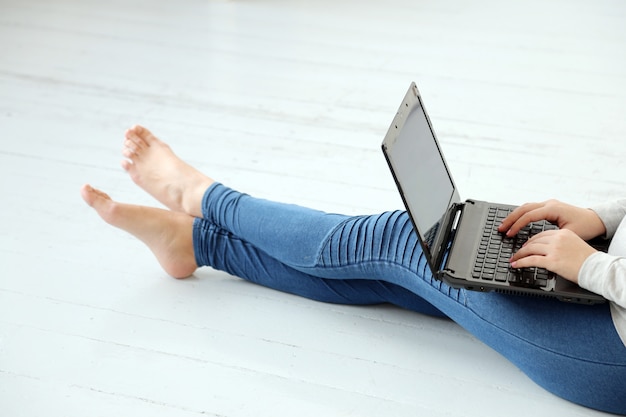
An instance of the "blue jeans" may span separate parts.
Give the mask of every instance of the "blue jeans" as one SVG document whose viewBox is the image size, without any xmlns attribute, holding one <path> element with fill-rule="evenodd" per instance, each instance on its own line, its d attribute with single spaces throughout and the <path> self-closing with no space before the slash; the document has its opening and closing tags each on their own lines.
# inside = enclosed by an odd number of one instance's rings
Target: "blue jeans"
<svg viewBox="0 0 626 417">
<path fill-rule="evenodd" d="M 587 407 L 626 415 L 626 349 L 614 329 L 608 304 L 589 306 L 564 303 L 555 300 L 468 291 L 449 287 L 432 277 L 407 214 L 401 211 L 365 216 L 349 216 L 329 214 L 306 208 L 254 198 L 215 183 L 206 192 L 203 199 L 203 218 L 194 221 L 193 242 L 198 266 L 210 266 L 264 286 L 325 302 L 362 305 L 388 303 L 426 314 L 450 318 L 507 358 L 538 384 L 558 396 Z"/>
</svg>

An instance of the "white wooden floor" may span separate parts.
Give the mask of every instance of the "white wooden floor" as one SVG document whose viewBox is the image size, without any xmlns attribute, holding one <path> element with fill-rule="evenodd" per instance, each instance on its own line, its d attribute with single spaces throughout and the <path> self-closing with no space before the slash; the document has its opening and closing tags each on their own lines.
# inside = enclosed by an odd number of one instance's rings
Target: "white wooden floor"
<svg viewBox="0 0 626 417">
<path fill-rule="evenodd" d="M 401 204 L 378 146 L 410 82 L 417 81 L 463 196 L 516 203 L 553 197 L 584 205 L 624 196 L 626 186 L 626 3 L 619 0 L 532 0 L 503 2 L 495 0 L 314 0 L 181 1 L 153 0 L 0 0 L 0 416 L 350 416 L 591 416 L 602 415 L 558 399 L 539 388 L 512 365 L 451 322 L 429 318 L 387 306 L 361 308 L 321 304 L 264 289 L 206 268 L 184 282 L 166 277 L 145 247 L 129 236 L 104 224 L 80 199 L 78 189 L 85 181 L 102 188 L 121 201 L 155 204 L 134 186 L 119 166 L 122 132 L 133 123 L 144 123 L 171 144 L 178 154 L 219 180 L 253 194 L 353 214 L 400 208 Z"/>
</svg>

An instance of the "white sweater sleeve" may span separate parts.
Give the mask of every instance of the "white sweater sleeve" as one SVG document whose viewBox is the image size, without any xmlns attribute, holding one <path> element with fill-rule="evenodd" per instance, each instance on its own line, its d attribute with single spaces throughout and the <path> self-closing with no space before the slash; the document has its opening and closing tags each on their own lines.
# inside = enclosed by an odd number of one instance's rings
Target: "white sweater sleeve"
<svg viewBox="0 0 626 417">
<path fill-rule="evenodd" d="M 621 257 L 601 252 L 596 252 L 585 260 L 579 274 L 579 285 L 584 288 L 601 295 L 610 301 L 611 314 L 615 328 L 625 346 L 626 344 L 626 258 Z"/>
<path fill-rule="evenodd" d="M 612 238 L 621 222 L 626 216 L 626 199 L 609 202 L 595 206 L 590 208 L 597 213 L 604 224 L 606 229 L 606 238 Z"/>
<path fill-rule="evenodd" d="M 606 227 L 606 237 L 613 239 L 609 247 L 609 253 L 596 252 L 583 263 L 578 278 L 580 286 L 600 295 L 626 309 L 626 222 L 622 222 L 626 217 L 626 200 L 618 200 L 618 201 L 606 203 L 592 208 L 598 215 Z"/>
<path fill-rule="evenodd" d="M 626 200 L 621 200 L 601 205 L 592 208 L 599 216 L 603 222 L 607 232 L 605 237 L 613 239 L 609 248 L 609 253 L 597 252 L 588 257 L 583 264 L 579 273 L 578 280 L 581 287 L 601 295 L 611 302 L 611 312 L 616 329 L 622 340 L 626 346 L 626 219 Z"/>
<path fill-rule="evenodd" d="M 578 278 L 580 286 L 600 295 L 626 309 L 626 258 L 601 252 L 596 252 L 586 259 L 581 268 Z"/>
</svg>

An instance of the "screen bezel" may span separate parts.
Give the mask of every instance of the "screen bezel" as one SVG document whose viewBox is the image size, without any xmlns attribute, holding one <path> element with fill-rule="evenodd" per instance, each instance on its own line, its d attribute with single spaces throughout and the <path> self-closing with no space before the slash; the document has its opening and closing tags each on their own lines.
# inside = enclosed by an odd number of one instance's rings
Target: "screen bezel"
<svg viewBox="0 0 626 417">
<path fill-rule="evenodd" d="M 405 207 L 411 219 L 414 228 L 418 236 L 423 251 L 434 274 L 440 270 L 450 234 L 455 212 L 460 202 L 460 197 L 456 185 L 446 162 L 429 117 L 425 108 L 416 84 L 412 82 L 390 126 L 382 144 L 382 149 Z M 427 122 L 430 135 L 426 137 L 411 137 L 404 135 L 403 140 L 433 140 L 451 186 L 451 191 L 449 200 L 445 209 L 441 214 L 440 225 L 430 245 L 426 240 L 425 235 L 426 231 L 420 229 L 406 195 L 412 190 L 406 190 L 406 181 L 399 177 L 398 172 L 405 172 L 396 166 L 397 162 L 393 157 L 393 148 L 400 137 L 407 120 L 407 116 L 416 111 L 421 111 Z M 415 155 L 415 160 L 419 160 L 419 155 Z"/>
</svg>

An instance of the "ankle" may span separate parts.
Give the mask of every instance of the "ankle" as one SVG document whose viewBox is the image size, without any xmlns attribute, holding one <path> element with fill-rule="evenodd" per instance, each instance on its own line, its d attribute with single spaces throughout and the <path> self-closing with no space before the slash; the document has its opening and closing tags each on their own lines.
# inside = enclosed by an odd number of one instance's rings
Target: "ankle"
<svg viewBox="0 0 626 417">
<path fill-rule="evenodd" d="M 215 182 L 212 180 L 207 178 L 207 179 L 201 181 L 194 187 L 191 186 L 182 202 L 182 205 L 184 212 L 192 216 L 200 218 L 203 217 L 202 210 L 202 203 L 205 195 L 207 191 L 211 186 Z"/>
</svg>

